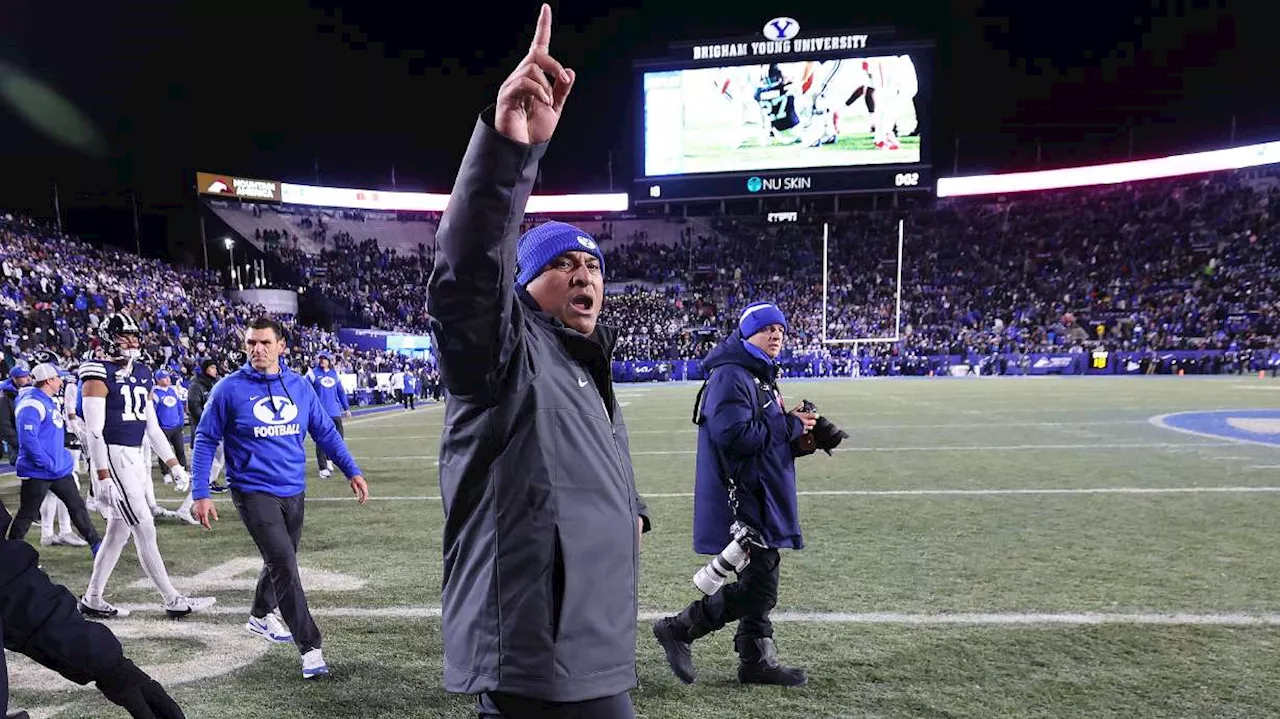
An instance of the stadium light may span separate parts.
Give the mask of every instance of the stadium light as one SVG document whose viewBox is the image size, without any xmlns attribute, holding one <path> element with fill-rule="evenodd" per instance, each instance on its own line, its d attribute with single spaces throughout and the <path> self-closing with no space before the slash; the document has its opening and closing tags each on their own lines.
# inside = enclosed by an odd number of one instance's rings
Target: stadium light
<svg viewBox="0 0 1280 719">
<path fill-rule="evenodd" d="M 281 183 L 281 201 L 286 204 L 366 210 L 443 212 L 447 207 L 450 195 L 441 193 L 400 192 L 300 185 Z M 629 197 L 627 193 L 600 194 L 531 195 L 526 206 L 526 212 L 534 214 L 620 212 L 629 209 Z"/>
<path fill-rule="evenodd" d="M 233 250 L 234 244 L 234 240 L 230 237 L 224 237 L 223 239 L 224 247 L 230 251 Z"/>
<path fill-rule="evenodd" d="M 1280 163 L 1280 141 L 1219 150 L 1170 156 L 1146 160 L 1121 162 L 1053 170 L 937 179 L 937 197 L 946 197 L 1021 192 L 1111 184 L 1252 167 Z"/>
</svg>

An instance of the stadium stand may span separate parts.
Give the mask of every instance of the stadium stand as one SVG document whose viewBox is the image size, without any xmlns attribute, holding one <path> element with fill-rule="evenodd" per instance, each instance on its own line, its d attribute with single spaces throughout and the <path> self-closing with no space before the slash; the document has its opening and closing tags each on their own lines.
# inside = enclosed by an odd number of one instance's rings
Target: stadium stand
<svg viewBox="0 0 1280 719">
<path fill-rule="evenodd" d="M 1227 353 L 1218 365 L 1190 368 L 1197 372 L 1239 366 L 1241 354 L 1274 349 L 1280 332 L 1275 209 L 1280 186 L 1275 170 L 1254 170 L 1010 196 L 949 199 L 906 213 L 901 326 L 895 322 L 897 215 L 889 211 L 831 218 L 827 335 L 828 339 L 902 339 L 855 347 L 823 344 L 821 218 L 810 217 L 797 224 L 767 224 L 761 218 L 617 219 L 580 222 L 606 249 L 610 295 L 602 319 L 623 329 L 616 359 L 625 361 L 698 359 L 735 322 L 736 311 L 752 298 L 772 297 L 792 316 L 793 354 L 819 356 L 829 363 L 851 357 L 899 357 L 923 374 L 930 369 L 913 358 L 953 354 L 977 365 L 996 354 L 1061 352 L 1084 353 L 1098 348 L 1139 353 L 1214 349 Z M 299 246 L 277 243 L 275 252 L 321 290 L 344 301 L 372 325 L 417 332 L 428 330 L 419 282 L 429 273 L 433 247 L 427 243 L 401 251 L 406 233 L 435 225 L 401 222 L 395 247 L 388 247 L 360 213 L 329 211 L 315 215 L 326 224 L 295 228 L 312 232 Z M 823 365 L 819 374 L 839 371 Z M 346 227 L 367 230 L 354 236 Z"/>
<path fill-rule="evenodd" d="M 143 348 L 156 363 L 188 378 L 205 358 L 221 359 L 228 350 L 240 347 L 246 322 L 263 311 L 263 307 L 227 301 L 214 276 L 107 248 L 97 248 L 23 218 L 0 215 L 0 355 L 0 379 L 23 357 L 39 349 L 51 349 L 69 366 L 97 345 L 96 326 L 112 311 L 128 311 L 144 330 Z M 293 317 L 281 317 L 294 340 L 288 363 L 300 372 L 313 365 L 315 354 L 322 350 L 333 352 L 336 369 L 357 375 L 360 388 L 370 386 L 372 375 L 400 366 L 422 369 L 423 364 L 391 351 L 368 351 L 340 345 L 334 333 L 312 326 L 301 326 Z"/>
<path fill-rule="evenodd" d="M 979 373 L 1026 371 L 1027 354 L 1083 354 L 1103 350 L 1141 355 L 1144 371 L 1275 371 L 1280 321 L 1279 172 L 1255 169 L 1120 185 L 1013 195 L 948 199 L 904 213 L 865 213 L 771 225 L 758 217 L 591 219 L 578 223 L 598 236 L 606 251 L 610 294 L 601 319 L 621 329 L 615 360 L 623 363 L 698 360 L 735 324 L 738 310 L 752 299 L 770 297 L 788 310 L 793 340 L 785 361 L 791 374 L 944 374 L 959 362 Z M 96 324 L 111 308 L 134 312 L 146 330 L 150 354 L 188 377 L 200 359 L 236 345 L 245 320 L 261 308 L 227 302 L 214 276 L 87 245 L 20 219 L 2 223 L 1 340 L 9 358 L 45 345 L 73 358 L 87 350 Z M 304 290 L 336 301 L 367 327 L 422 334 L 430 329 L 423 288 L 433 264 L 436 215 L 251 205 L 218 201 L 214 209 L 233 229 L 289 267 Z M 290 363 L 305 368 L 319 348 L 338 348 L 334 334 L 287 319 L 300 340 Z M 359 352 L 347 346 L 336 359 L 341 369 L 366 375 L 404 360 L 391 352 Z M 826 338 L 898 340 L 834 345 L 823 343 L 821 222 L 830 221 Z M 896 225 L 905 219 L 901 323 L 896 322 L 897 268 Z M 1214 350 L 1190 362 L 1167 353 Z"/>
</svg>

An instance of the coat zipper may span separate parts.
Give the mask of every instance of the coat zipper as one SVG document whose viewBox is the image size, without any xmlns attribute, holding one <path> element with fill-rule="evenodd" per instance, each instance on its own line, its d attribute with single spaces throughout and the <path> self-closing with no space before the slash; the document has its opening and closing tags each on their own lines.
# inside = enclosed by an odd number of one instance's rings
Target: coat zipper
<svg viewBox="0 0 1280 719">
<path fill-rule="evenodd" d="M 605 416 L 610 423 L 611 431 L 611 442 L 622 476 L 625 480 L 627 472 L 617 444 L 617 427 L 598 387 L 593 386 L 605 412 Z M 633 564 L 633 585 L 636 590 L 633 601 L 633 614 L 638 613 L 638 586 L 639 582 L 638 571 L 634 562 Z M 637 507 L 634 502 L 636 492 L 628 495 L 628 503 L 632 519 L 638 519 Z M 633 542 L 633 551 L 637 557 L 638 563 L 639 541 L 639 529 L 636 534 L 632 535 L 638 537 Z M 637 663 L 635 676 L 639 684 L 638 664 Z"/>
</svg>

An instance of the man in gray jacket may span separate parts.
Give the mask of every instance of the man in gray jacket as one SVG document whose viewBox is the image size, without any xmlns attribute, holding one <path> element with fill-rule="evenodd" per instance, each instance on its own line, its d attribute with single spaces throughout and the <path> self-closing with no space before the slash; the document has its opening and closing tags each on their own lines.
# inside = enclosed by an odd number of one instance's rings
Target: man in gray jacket
<svg viewBox="0 0 1280 719">
<path fill-rule="evenodd" d="M 615 332 L 597 324 L 604 288 L 602 252 L 589 234 L 564 223 L 545 223 L 516 240 L 526 202 L 575 76 L 549 55 L 550 9 L 544 4 L 530 52 L 501 87 L 495 108 L 486 110 L 477 122 L 437 234 L 437 254 L 427 293 L 435 347 L 447 396 L 439 463 L 445 517 L 443 592 L 444 683 L 447 691 L 477 695 L 480 717 L 580 717 L 584 719 L 624 719 L 635 716 L 629 693 L 637 684 L 635 655 L 640 536 L 648 527 L 645 508 L 636 491 L 626 430 L 610 377 Z"/>
</svg>

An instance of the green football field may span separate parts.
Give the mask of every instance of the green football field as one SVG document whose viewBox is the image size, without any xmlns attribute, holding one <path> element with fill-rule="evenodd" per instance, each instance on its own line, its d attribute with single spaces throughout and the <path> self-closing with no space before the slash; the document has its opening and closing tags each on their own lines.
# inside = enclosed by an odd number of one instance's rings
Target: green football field
<svg viewBox="0 0 1280 719">
<path fill-rule="evenodd" d="M 1149 421 L 1154 416 L 1183 410 L 1280 407 L 1280 381 L 1253 377 L 797 381 L 784 383 L 788 404 L 806 397 L 853 435 L 834 456 L 814 455 L 797 466 L 807 550 L 784 553 L 775 635 L 783 659 L 810 672 L 809 686 L 791 690 L 737 686 L 730 628 L 694 644 L 700 681 L 685 687 L 671 675 L 648 630 L 652 617 L 677 610 L 698 595 L 690 579 L 704 560 L 690 550 L 694 429 L 688 420 L 696 385 L 621 385 L 640 490 L 649 503 L 656 529 L 644 537 L 636 705 L 643 718 L 850 717 L 1280 717 L 1280 448 L 1173 432 Z M 215 612 L 176 622 L 165 620 L 129 548 L 108 587 L 108 600 L 141 610 L 111 624 L 137 661 L 168 685 L 190 718 L 473 717 L 471 700 L 442 692 L 439 606 L 441 510 L 435 464 L 442 412 L 431 406 L 350 421 L 348 438 L 370 481 L 374 499 L 363 508 L 348 499 L 343 481 L 313 479 L 300 562 L 333 673 L 328 681 L 304 683 L 294 647 L 268 644 L 243 631 L 258 555 L 226 498 L 218 500 L 223 519 L 212 532 L 167 522 L 160 527 L 161 547 L 179 590 L 218 596 Z M 47 719 L 124 717 L 96 694 L 10 655 L 14 704 Z M 91 567 L 87 550 L 57 547 L 42 551 L 43 567 L 56 580 L 82 592 Z M 174 506 L 177 498 L 161 485 L 161 502 Z M 6 503 L 17 504 L 13 487 L 3 490 Z"/>
</svg>

